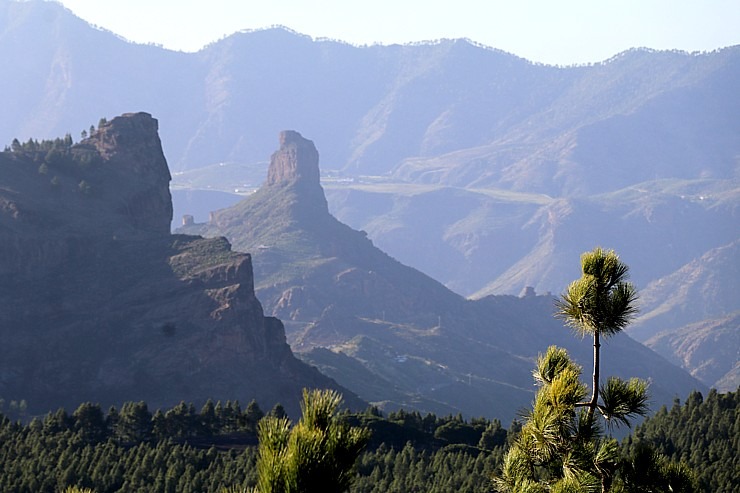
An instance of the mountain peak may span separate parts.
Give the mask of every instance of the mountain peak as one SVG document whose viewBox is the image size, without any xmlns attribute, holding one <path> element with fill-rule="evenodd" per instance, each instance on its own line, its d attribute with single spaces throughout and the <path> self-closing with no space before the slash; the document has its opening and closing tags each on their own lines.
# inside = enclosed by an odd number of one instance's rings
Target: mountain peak
<svg viewBox="0 0 740 493">
<path fill-rule="evenodd" d="M 280 131 L 279 138 L 280 148 L 272 154 L 267 179 L 267 186 L 280 186 L 293 183 L 311 187 L 320 186 L 319 157 L 318 152 L 313 142 L 301 136 L 299 132 L 291 130 Z"/>
<path fill-rule="evenodd" d="M 124 143 L 119 142 L 118 137 L 123 136 L 143 136 L 151 138 L 157 134 L 158 130 L 158 121 L 148 113 L 141 112 L 135 113 L 125 113 L 119 116 L 114 117 L 111 121 L 101 123 L 99 130 L 91 135 L 92 139 L 101 144 L 106 144 L 110 146 L 119 146 Z"/>
<path fill-rule="evenodd" d="M 120 202 L 126 204 L 118 210 L 139 228 L 168 234 L 172 215 L 171 197 L 169 191 L 169 184 L 171 177 L 158 132 L 158 121 L 147 113 L 139 112 L 122 114 L 103 124 L 87 139 L 80 143 L 81 147 L 92 146 L 109 166 L 116 169 L 117 178 L 108 180 L 128 184 L 119 193 L 126 192 L 126 197 Z"/>
</svg>

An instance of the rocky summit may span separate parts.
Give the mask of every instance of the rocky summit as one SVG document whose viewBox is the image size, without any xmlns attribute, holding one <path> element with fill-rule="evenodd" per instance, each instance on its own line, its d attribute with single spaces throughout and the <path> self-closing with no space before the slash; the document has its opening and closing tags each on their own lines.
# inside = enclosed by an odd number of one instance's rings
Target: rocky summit
<svg viewBox="0 0 740 493">
<path fill-rule="evenodd" d="M 303 387 L 339 388 L 338 384 L 293 357 L 280 320 L 265 316 L 255 293 L 251 256 L 233 252 L 226 239 L 169 234 L 172 211 L 169 189 L 170 175 L 160 142 L 157 121 L 147 113 L 121 115 L 92 129 L 89 136 L 75 145 L 69 137 L 52 141 L 14 142 L 0 157 L 0 338 L 0 398 L 27 401 L 31 413 L 61 406 L 74 409 L 83 400 L 115 405 L 128 400 L 144 400 L 152 407 L 173 405 L 180 401 L 202 402 L 209 398 L 248 401 L 255 397 L 264 408 L 280 401 L 292 415 L 297 413 L 300 392 Z M 352 395 L 341 389 L 351 407 L 363 404 Z"/>
<path fill-rule="evenodd" d="M 312 141 L 303 138 L 297 131 L 286 130 L 281 132 L 279 136 L 279 149 L 272 155 L 267 177 L 266 186 L 288 185 L 292 183 L 298 183 L 306 187 L 320 187 L 319 155 Z"/>
</svg>

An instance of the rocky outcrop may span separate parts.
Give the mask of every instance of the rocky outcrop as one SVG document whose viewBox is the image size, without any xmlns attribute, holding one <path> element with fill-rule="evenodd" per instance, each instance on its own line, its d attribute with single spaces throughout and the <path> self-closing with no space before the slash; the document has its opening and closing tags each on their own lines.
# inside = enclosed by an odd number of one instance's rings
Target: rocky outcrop
<svg viewBox="0 0 740 493">
<path fill-rule="evenodd" d="M 75 236 L 110 236 L 114 234 L 141 235 L 167 235 L 172 217 L 172 207 L 169 189 L 170 175 L 157 131 L 158 122 L 147 113 L 125 114 L 103 124 L 89 137 L 74 145 L 61 139 L 28 145 L 12 153 L 5 153 L 2 180 L 5 191 L 0 198 L 0 226 L 10 229 L 17 235 L 42 239 Z"/>
<path fill-rule="evenodd" d="M 157 133 L 157 121 L 144 112 L 116 117 L 77 145 L 44 143 L 0 154 L 0 332 L 0 398 L 28 401 L 32 413 L 63 405 L 73 409 L 83 400 L 115 405 L 127 400 L 145 400 L 153 407 L 173 405 L 182 400 L 202 402 L 209 398 L 247 402 L 255 397 L 264 408 L 280 401 L 291 412 L 296 414 L 302 387 L 340 387 L 334 382 L 296 359 L 287 344 L 281 321 L 265 315 L 255 294 L 251 255 L 233 252 L 225 238 L 208 239 L 168 233 L 172 214 L 168 184 L 170 176 Z M 360 407 L 360 401 L 344 390 L 348 403 Z"/>
<path fill-rule="evenodd" d="M 107 165 L 115 169 L 121 184 L 137 183 L 138 189 L 129 193 L 123 200 L 116 212 L 127 215 L 134 227 L 164 234 L 169 233 L 172 216 L 172 204 L 169 188 L 171 178 L 158 133 L 158 122 L 146 113 L 136 113 L 114 118 L 111 122 L 102 125 L 82 144 L 93 146 Z"/>
<path fill-rule="evenodd" d="M 287 185 L 298 182 L 305 186 L 315 187 L 320 186 L 319 155 L 313 142 L 302 137 L 300 133 L 290 130 L 279 133 L 279 149 L 272 155 L 266 182 L 266 186 Z"/>
<path fill-rule="evenodd" d="M 305 218 L 328 217 L 328 205 L 323 189 L 320 184 L 319 154 L 313 142 L 305 138 L 298 132 L 291 130 L 286 130 L 279 133 L 279 149 L 272 154 L 268 171 L 267 179 L 263 187 L 266 194 L 279 193 L 278 190 L 283 190 L 290 196 L 291 206 L 295 214 Z"/>
<path fill-rule="evenodd" d="M 383 313 L 403 318 L 416 318 L 432 309 L 444 300 L 451 300 L 457 306 L 465 302 L 440 284 L 417 271 L 402 265 L 375 247 L 365 233 L 353 230 L 340 222 L 329 213 L 326 199 L 320 181 L 318 154 L 313 142 L 304 138 L 296 131 L 287 130 L 279 133 L 279 149 L 272 154 L 266 182 L 258 191 L 235 206 L 213 212 L 208 223 L 186 226 L 177 231 L 211 237 L 224 236 L 230 239 L 236 250 L 250 252 L 254 257 L 259 279 L 257 291 L 269 314 L 291 322 L 321 319 L 326 313 L 352 318 L 361 314 L 377 316 Z M 288 271 L 302 278 L 297 284 L 295 279 L 282 275 Z"/>
</svg>

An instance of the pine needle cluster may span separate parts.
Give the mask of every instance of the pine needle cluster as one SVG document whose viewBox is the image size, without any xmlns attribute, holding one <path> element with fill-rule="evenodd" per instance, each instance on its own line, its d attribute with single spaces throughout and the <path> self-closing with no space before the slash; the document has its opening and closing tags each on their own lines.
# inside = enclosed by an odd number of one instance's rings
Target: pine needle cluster
<svg viewBox="0 0 740 493">
<path fill-rule="evenodd" d="M 341 395 L 331 390 L 303 390 L 302 419 L 293 428 L 287 418 L 266 417 L 260 421 L 258 429 L 259 447 L 257 463 L 258 482 L 256 493 L 303 493 L 316 492 L 339 493 L 347 491 L 355 478 L 355 463 L 369 440 L 369 432 L 362 428 L 348 426 L 337 412 L 342 400 Z"/>
</svg>

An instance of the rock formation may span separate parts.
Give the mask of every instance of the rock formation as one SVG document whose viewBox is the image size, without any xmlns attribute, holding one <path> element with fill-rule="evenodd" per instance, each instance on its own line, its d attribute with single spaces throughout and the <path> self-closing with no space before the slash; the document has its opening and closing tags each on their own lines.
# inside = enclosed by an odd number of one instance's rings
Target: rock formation
<svg viewBox="0 0 740 493">
<path fill-rule="evenodd" d="M 294 358 L 287 344 L 282 323 L 274 317 L 265 317 L 256 295 L 250 254 L 233 252 L 224 238 L 206 239 L 169 233 L 172 209 L 168 187 L 170 177 L 157 132 L 157 121 L 145 112 L 116 117 L 78 144 L 45 142 L 0 154 L 0 379 L 0 398 L 26 400 L 35 413 L 61 405 L 74 409 L 83 400 L 117 405 L 126 400 L 146 400 L 151 407 L 174 405 L 181 400 L 201 402 L 209 398 L 248 401 L 255 397 L 264 408 L 280 401 L 291 413 L 296 413 L 302 387 L 338 387 L 336 383 Z M 345 390 L 346 401 L 355 407 L 362 403 Z"/>
<path fill-rule="evenodd" d="M 303 138 L 298 132 L 288 130 L 280 133 L 279 138 L 280 148 L 272 155 L 266 183 L 267 186 L 287 185 L 291 183 L 299 183 L 303 186 L 310 187 L 320 187 L 319 155 L 312 141 Z"/>
</svg>

